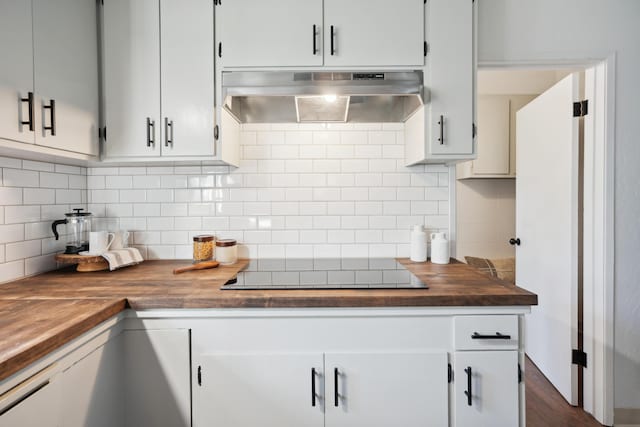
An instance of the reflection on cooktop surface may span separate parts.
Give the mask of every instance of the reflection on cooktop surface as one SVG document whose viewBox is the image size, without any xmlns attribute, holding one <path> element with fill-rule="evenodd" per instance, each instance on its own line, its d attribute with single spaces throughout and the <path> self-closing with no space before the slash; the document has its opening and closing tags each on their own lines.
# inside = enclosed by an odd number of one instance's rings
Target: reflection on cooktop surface
<svg viewBox="0 0 640 427">
<path fill-rule="evenodd" d="M 221 289 L 251 290 L 260 289 L 370 289 L 414 288 L 425 289 L 429 287 L 417 277 L 411 273 L 394 258 L 338 258 L 294 259 L 262 259 L 252 260 L 247 268 L 238 274 L 235 284 L 231 281 L 223 285 Z"/>
</svg>

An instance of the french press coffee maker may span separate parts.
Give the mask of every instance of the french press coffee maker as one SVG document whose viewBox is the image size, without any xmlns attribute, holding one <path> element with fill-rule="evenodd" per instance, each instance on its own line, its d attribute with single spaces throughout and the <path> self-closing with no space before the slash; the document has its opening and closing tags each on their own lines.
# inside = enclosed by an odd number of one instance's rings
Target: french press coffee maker
<svg viewBox="0 0 640 427">
<path fill-rule="evenodd" d="M 91 218 L 92 214 L 88 212 L 83 212 L 83 208 L 72 209 L 75 212 L 67 213 L 65 215 L 65 219 L 61 220 L 57 220 L 52 223 L 52 229 L 57 241 L 59 238 L 59 234 L 57 231 L 57 226 L 63 224 L 68 224 L 67 228 L 69 241 L 67 242 L 66 247 L 65 254 L 77 254 L 81 252 L 89 250 L 89 234 L 91 230 Z"/>
</svg>

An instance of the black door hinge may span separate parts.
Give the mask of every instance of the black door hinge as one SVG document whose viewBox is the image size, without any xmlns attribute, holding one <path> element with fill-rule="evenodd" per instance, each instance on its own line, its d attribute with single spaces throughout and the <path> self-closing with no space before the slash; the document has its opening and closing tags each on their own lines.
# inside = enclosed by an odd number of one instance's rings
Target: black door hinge
<svg viewBox="0 0 640 427">
<path fill-rule="evenodd" d="M 424 52 L 423 53 L 426 58 L 428 51 L 428 45 L 426 41 L 424 41 L 423 50 Z"/>
<path fill-rule="evenodd" d="M 448 383 L 451 383 L 453 380 L 453 373 L 452 366 L 449 362 L 448 366 L 448 370 L 447 375 Z"/>
<path fill-rule="evenodd" d="M 587 115 L 588 113 L 588 100 L 582 100 L 584 101 L 574 102 L 573 105 L 573 117 L 582 117 Z"/>
<path fill-rule="evenodd" d="M 587 355 L 584 351 L 580 350 L 573 349 L 572 352 L 572 363 L 585 368 L 587 367 Z"/>
<path fill-rule="evenodd" d="M 201 366 L 198 366 L 197 373 L 197 381 L 199 386 L 203 385 L 202 384 L 202 370 Z"/>
<path fill-rule="evenodd" d="M 518 383 L 521 383 L 522 381 L 522 371 L 521 366 L 522 365 L 518 364 Z"/>
</svg>

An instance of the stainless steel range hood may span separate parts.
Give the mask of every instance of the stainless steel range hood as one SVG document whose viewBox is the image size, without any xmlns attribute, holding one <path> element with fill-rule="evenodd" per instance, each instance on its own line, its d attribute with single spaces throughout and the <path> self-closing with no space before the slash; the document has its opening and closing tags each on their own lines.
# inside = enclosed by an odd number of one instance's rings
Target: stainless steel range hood
<svg viewBox="0 0 640 427">
<path fill-rule="evenodd" d="M 425 103 L 425 90 L 423 84 L 423 75 L 421 71 L 396 72 L 324 72 L 248 71 L 232 72 L 222 72 L 222 94 L 225 108 L 241 123 L 344 122 L 360 123 L 373 122 L 403 122 Z"/>
</svg>

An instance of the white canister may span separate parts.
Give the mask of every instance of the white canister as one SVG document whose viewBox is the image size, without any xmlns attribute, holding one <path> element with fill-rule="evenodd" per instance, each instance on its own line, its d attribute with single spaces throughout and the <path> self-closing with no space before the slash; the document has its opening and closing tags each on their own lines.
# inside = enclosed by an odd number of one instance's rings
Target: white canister
<svg viewBox="0 0 640 427">
<path fill-rule="evenodd" d="M 426 234 L 424 230 L 422 225 L 415 225 L 411 235 L 410 260 L 414 262 L 425 262 L 427 259 L 427 245 Z"/>
<path fill-rule="evenodd" d="M 448 264 L 450 260 L 449 246 L 449 242 L 446 238 L 444 233 L 431 233 L 431 262 L 435 264 Z"/>
<path fill-rule="evenodd" d="M 237 262 L 238 257 L 237 244 L 236 240 L 232 239 L 222 239 L 216 241 L 216 246 L 215 255 L 216 261 L 223 265 L 228 264 L 233 264 Z"/>
</svg>

